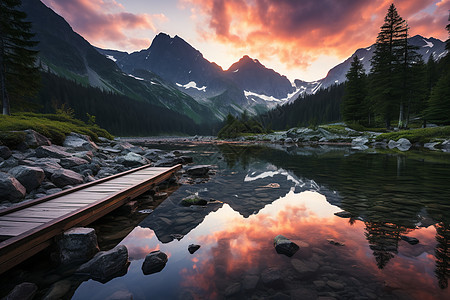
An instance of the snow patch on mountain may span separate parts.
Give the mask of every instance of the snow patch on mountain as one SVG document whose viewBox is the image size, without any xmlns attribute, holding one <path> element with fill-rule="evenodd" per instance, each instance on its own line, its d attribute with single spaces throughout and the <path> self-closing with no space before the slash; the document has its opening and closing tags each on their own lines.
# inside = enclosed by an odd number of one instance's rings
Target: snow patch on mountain
<svg viewBox="0 0 450 300">
<path fill-rule="evenodd" d="M 133 78 L 137 80 L 143 81 L 144 79 L 139 77 L 133 76 L 135 75 L 127 74 L 128 76 Z"/>
<path fill-rule="evenodd" d="M 249 91 L 245 91 L 244 89 L 244 94 L 247 99 L 251 98 L 249 99 L 255 100 L 251 97 L 257 97 L 264 100 L 268 102 L 281 102 L 283 101 L 279 99 L 272 96 L 268 96 L 263 94 L 259 94 Z"/>
<path fill-rule="evenodd" d="M 429 47 L 431 48 L 435 45 L 433 43 L 424 39 L 423 40 L 426 44 L 422 47 Z"/>
<path fill-rule="evenodd" d="M 180 84 L 181 83 L 177 83 L 175 84 L 179 87 L 182 87 L 186 89 L 192 88 L 196 89 L 200 91 L 206 92 L 206 90 L 207 86 L 203 86 L 200 88 L 198 87 L 196 82 L 192 81 L 190 81 L 190 82 L 184 85 Z"/>
<path fill-rule="evenodd" d="M 110 55 L 106 55 L 107 58 L 115 62 L 118 60 L 114 57 L 115 56 Z"/>
</svg>

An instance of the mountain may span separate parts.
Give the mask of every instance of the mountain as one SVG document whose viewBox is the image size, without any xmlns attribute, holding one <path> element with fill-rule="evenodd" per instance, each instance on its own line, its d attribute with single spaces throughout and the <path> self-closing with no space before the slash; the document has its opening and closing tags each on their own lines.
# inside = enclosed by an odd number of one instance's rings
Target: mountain
<svg viewBox="0 0 450 300">
<path fill-rule="evenodd" d="M 27 14 L 27 18 L 32 24 L 32 31 L 36 33 L 36 40 L 38 40 L 39 60 L 44 69 L 60 76 L 73 80 L 86 86 L 98 87 L 103 90 L 128 96 L 132 99 L 172 110 L 188 116 L 197 123 L 213 122 L 218 120 L 207 106 L 200 104 L 187 94 L 180 91 L 155 74 L 149 72 L 145 73 L 146 80 L 140 77 L 130 75 L 123 72 L 114 61 L 101 54 L 88 42 L 78 34 L 74 32 L 70 26 L 64 19 L 38 0 L 22 0 L 22 9 Z M 114 55 L 120 57 L 119 52 L 115 50 Z M 123 55 L 129 55 L 123 51 Z"/>
<path fill-rule="evenodd" d="M 117 63 L 123 72 L 135 75 L 144 71 L 155 73 L 163 79 L 171 83 L 181 91 L 188 94 L 202 104 L 206 105 L 215 111 L 217 117 L 224 118 L 228 113 L 239 114 L 246 110 L 252 114 L 264 112 L 284 102 L 293 97 L 297 98 L 298 94 L 304 92 L 302 88 L 292 84 L 287 78 L 261 64 L 258 60 L 245 56 L 225 71 L 218 65 L 209 61 L 203 57 L 202 53 L 178 36 L 172 37 L 164 33 L 160 33 L 154 39 L 149 48 L 129 54 L 119 51 L 96 49 L 101 53 Z"/>
<path fill-rule="evenodd" d="M 321 85 L 321 88 L 326 88 L 334 84 L 346 81 L 346 74 L 350 68 L 351 63 L 354 57 L 358 56 L 368 74 L 371 68 L 370 61 L 373 55 L 375 48 L 375 43 L 369 47 L 356 50 L 350 57 L 330 70 L 325 78 L 320 81 Z M 434 38 L 425 38 L 417 34 L 416 36 L 409 38 L 409 44 L 419 47 L 417 51 L 422 57 L 426 63 L 432 54 L 434 59 L 438 60 L 446 54 L 445 46 L 445 42 Z"/>
</svg>

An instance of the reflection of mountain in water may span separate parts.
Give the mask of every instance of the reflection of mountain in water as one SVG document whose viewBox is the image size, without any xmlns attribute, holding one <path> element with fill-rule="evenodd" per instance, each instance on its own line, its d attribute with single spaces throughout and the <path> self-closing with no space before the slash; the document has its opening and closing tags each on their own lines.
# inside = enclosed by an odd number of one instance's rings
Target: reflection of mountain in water
<svg viewBox="0 0 450 300">
<path fill-rule="evenodd" d="M 192 206 L 187 208 L 179 204 L 183 198 L 195 192 L 206 201 L 212 199 L 226 203 L 234 210 L 245 218 L 257 213 L 267 205 L 284 196 L 293 188 L 297 193 L 304 191 L 316 191 L 326 196 L 330 202 L 339 202 L 339 195 L 322 187 L 312 180 L 298 178 L 292 173 L 268 163 L 251 162 L 247 170 L 234 171 L 227 169 L 219 171 L 219 175 L 212 178 L 209 182 L 192 186 L 184 186 L 166 200 L 149 216 L 139 226 L 147 227 L 153 230 L 160 241 L 164 243 L 170 242 L 176 238 L 181 238 L 201 223 L 208 214 L 219 209 L 222 204 L 210 203 L 205 207 Z"/>
</svg>

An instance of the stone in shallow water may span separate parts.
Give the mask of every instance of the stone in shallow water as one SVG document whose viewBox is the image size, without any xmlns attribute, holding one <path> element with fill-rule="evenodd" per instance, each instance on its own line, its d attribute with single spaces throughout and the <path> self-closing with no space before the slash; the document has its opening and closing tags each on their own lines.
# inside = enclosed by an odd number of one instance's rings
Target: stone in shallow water
<svg viewBox="0 0 450 300">
<path fill-rule="evenodd" d="M 327 239 L 328 242 L 333 245 L 338 246 L 345 246 L 345 243 L 344 243 L 337 241 L 336 241 L 332 239 Z"/>
<path fill-rule="evenodd" d="M 166 254 L 165 253 L 158 250 L 159 251 L 154 251 L 148 254 L 145 259 L 142 266 L 142 270 L 145 276 L 146 275 L 147 275 L 159 272 L 164 269 L 165 266 L 168 260 L 168 258 Z"/>
<path fill-rule="evenodd" d="M 3 299 L 12 300 L 29 300 L 33 299 L 38 289 L 38 288 L 35 283 L 24 282 L 14 287 L 14 289 Z"/>
<path fill-rule="evenodd" d="M 58 262 L 65 264 L 76 262 L 85 262 L 93 257 L 99 250 L 97 242 L 97 237 L 94 228 L 84 228 L 78 227 L 70 229 L 63 233 L 62 238 L 57 242 L 58 254 Z"/>
<path fill-rule="evenodd" d="M 284 286 L 284 282 L 279 269 L 273 268 L 268 268 L 261 273 L 261 279 L 264 285 L 265 285 L 272 288 L 279 289 L 283 288 Z"/>
<path fill-rule="evenodd" d="M 246 275 L 243 280 L 243 286 L 245 290 L 254 290 L 256 287 L 259 280 L 259 276 L 257 275 Z"/>
<path fill-rule="evenodd" d="M 188 246 L 188 250 L 190 254 L 192 254 L 196 252 L 201 246 L 199 245 L 193 244 L 191 244 Z"/>
<path fill-rule="evenodd" d="M 207 205 L 207 201 L 204 199 L 203 199 L 196 195 L 192 195 L 188 197 L 182 199 L 181 204 L 185 206 L 195 205 L 199 205 L 202 206 Z"/>
<path fill-rule="evenodd" d="M 274 238 L 274 244 L 276 251 L 280 254 L 284 254 L 290 257 L 294 255 L 299 249 L 299 246 L 284 236 L 283 235 L 279 235 Z"/>
<path fill-rule="evenodd" d="M 346 211 L 340 211 L 342 212 L 337 212 L 333 214 L 335 215 L 342 218 L 348 218 L 352 217 L 352 214 Z"/>
</svg>

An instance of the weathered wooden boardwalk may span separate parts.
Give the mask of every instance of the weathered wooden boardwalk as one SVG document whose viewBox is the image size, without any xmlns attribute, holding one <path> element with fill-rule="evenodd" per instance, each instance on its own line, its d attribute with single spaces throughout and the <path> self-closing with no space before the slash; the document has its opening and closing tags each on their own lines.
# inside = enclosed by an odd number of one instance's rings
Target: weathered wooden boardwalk
<svg viewBox="0 0 450 300">
<path fill-rule="evenodd" d="M 152 167 L 147 165 L 136 169 L 131 170 L 63 191 L 46 197 L 23 203 L 7 209 L 0 210 L 0 238 L 5 241 L 0 243 L 0 274 L 6 271 L 50 245 L 54 237 L 75 226 L 85 226 L 89 224 L 152 188 L 170 177 L 181 168 L 181 164 L 170 168 L 158 167 Z"/>
</svg>

